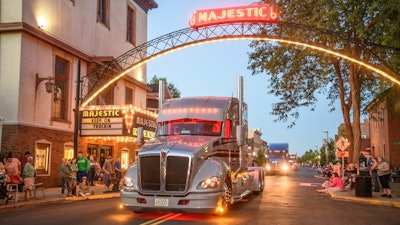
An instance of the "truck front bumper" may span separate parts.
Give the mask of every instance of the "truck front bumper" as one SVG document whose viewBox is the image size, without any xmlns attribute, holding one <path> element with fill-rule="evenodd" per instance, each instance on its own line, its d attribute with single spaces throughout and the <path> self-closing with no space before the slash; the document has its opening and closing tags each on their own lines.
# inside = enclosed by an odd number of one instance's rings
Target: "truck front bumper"
<svg viewBox="0 0 400 225">
<path fill-rule="evenodd" d="M 166 196 L 158 195 L 160 196 L 152 195 L 143 195 L 137 192 L 121 191 L 120 195 L 121 203 L 123 206 L 135 212 L 158 211 L 184 212 L 191 213 L 217 213 L 217 207 L 222 205 L 222 200 L 223 192 L 203 193 L 189 193 L 188 195 L 180 197 L 181 196 L 172 196 L 170 195 Z"/>
</svg>

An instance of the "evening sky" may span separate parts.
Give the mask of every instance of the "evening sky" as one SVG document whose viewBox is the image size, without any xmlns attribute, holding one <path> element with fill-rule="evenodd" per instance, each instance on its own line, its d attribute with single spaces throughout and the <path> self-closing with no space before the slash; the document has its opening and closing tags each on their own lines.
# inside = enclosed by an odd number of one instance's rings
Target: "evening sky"
<svg viewBox="0 0 400 225">
<path fill-rule="evenodd" d="M 330 114 L 326 97 L 321 95 L 315 111 L 305 108 L 300 109 L 300 117 L 293 128 L 288 129 L 289 122 L 274 122 L 275 116 L 270 115 L 272 104 L 277 102 L 277 98 L 267 93 L 268 80 L 265 74 L 252 76 L 248 67 L 248 53 L 252 51 L 249 45 L 251 41 L 245 40 L 238 41 L 226 41 L 204 44 L 188 48 L 165 55 L 152 61 L 147 64 L 147 76 L 149 81 L 155 75 L 159 77 L 166 77 L 168 82 L 174 84 L 176 88 L 180 90 L 182 97 L 195 96 L 237 96 L 237 76 L 244 76 L 244 98 L 248 106 L 249 129 L 261 129 L 263 140 L 269 143 L 280 142 L 288 142 L 290 151 L 302 155 L 310 149 L 320 148 L 323 140 L 328 135 L 323 131 L 328 131 L 329 138 L 334 138 L 338 127 L 343 121 L 339 102 L 334 106 L 338 109 Z M 158 8 L 150 10 L 148 14 L 148 41 L 160 36 L 189 26 L 188 22 L 194 12 L 199 9 L 203 9 L 249 5 L 256 1 L 252 0 L 156 0 Z"/>
</svg>

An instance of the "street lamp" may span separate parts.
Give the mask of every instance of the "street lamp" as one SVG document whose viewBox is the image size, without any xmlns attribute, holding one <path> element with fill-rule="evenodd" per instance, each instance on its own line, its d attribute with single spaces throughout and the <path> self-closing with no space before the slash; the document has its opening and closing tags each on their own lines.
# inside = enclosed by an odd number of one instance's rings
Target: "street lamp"
<svg viewBox="0 0 400 225">
<path fill-rule="evenodd" d="M 328 131 L 323 131 L 323 133 L 326 133 L 326 138 L 327 136 L 325 143 L 325 153 L 326 163 L 328 163 L 328 153 L 327 155 L 328 146 L 329 138 Z"/>
</svg>

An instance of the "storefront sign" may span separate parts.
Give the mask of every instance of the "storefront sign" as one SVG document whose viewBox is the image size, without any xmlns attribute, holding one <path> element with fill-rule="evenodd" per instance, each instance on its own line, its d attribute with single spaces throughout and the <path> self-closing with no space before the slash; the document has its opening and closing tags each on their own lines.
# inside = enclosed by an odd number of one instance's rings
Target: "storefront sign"
<svg viewBox="0 0 400 225">
<path fill-rule="evenodd" d="M 152 115 L 149 115 L 144 112 L 140 110 L 134 110 L 131 108 L 125 108 L 117 106 L 112 106 L 112 109 L 105 109 L 83 110 L 81 112 L 81 136 L 137 136 L 137 127 L 143 127 L 144 135 L 145 138 L 152 138 L 155 136 L 156 124 L 156 117 Z"/>
<path fill-rule="evenodd" d="M 278 19 L 278 14 L 276 11 L 274 6 L 269 4 L 261 4 L 257 5 L 235 7 L 223 8 L 201 10 L 197 10 L 193 15 L 188 24 L 193 28 L 197 28 L 207 26 L 227 23 L 242 22 L 276 22 Z"/>
</svg>

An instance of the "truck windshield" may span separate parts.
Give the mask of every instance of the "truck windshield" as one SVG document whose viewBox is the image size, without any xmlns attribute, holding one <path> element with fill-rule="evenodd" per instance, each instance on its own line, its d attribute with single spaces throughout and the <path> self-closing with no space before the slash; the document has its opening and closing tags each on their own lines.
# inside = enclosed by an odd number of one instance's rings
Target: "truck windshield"
<svg viewBox="0 0 400 225">
<path fill-rule="evenodd" d="M 157 131 L 157 135 L 161 136 L 182 135 L 193 135 L 214 136 L 220 136 L 221 132 L 222 122 L 220 121 L 214 121 L 195 119 L 190 119 L 187 118 L 183 119 L 168 121 L 159 122 Z"/>
<path fill-rule="evenodd" d="M 271 151 L 269 152 L 269 156 L 270 160 L 275 161 L 284 161 L 285 159 L 285 152 L 282 152 L 278 150 L 274 150 L 276 151 Z"/>
</svg>

